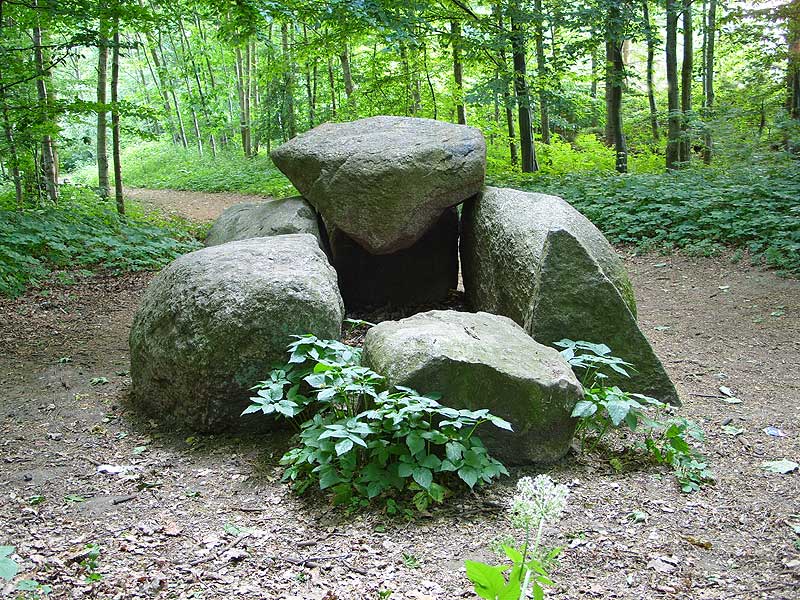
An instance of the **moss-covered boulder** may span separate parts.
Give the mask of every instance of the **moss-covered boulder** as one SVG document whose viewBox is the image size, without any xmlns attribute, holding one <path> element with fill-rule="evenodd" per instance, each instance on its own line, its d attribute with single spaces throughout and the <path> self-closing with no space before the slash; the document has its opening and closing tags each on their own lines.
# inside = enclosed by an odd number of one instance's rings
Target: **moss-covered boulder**
<svg viewBox="0 0 800 600">
<path fill-rule="evenodd" d="M 294 138 L 272 151 L 271 156 L 275 164 L 326 220 L 353 239 L 371 254 L 390 254 L 411 246 L 424 235 L 448 207 L 458 204 L 479 191 L 483 186 L 486 161 L 485 141 L 479 129 L 435 120 L 394 116 L 376 116 L 345 123 L 325 123 Z"/>
<path fill-rule="evenodd" d="M 261 202 L 240 203 L 225 209 L 210 229 L 205 241 L 206 246 L 220 245 L 228 242 L 259 237 L 267 237 L 285 234 L 306 233 L 320 239 L 316 213 L 311 205 L 300 196 Z"/>
<path fill-rule="evenodd" d="M 157 419 L 201 431 L 235 430 L 247 424 L 239 416 L 248 403 L 251 386 L 265 378 L 274 362 L 285 362 L 286 350 L 292 335 L 311 333 L 321 338 L 339 338 L 343 316 L 343 305 L 337 286 L 336 275 L 312 234 L 294 234 L 232 242 L 196 251 L 178 258 L 154 278 L 143 296 L 130 332 L 132 403 Z"/>
<path fill-rule="evenodd" d="M 390 254 L 374 255 L 366 251 L 354 240 L 336 227 L 327 228 L 330 260 L 338 273 L 340 290 L 347 309 L 360 307 L 397 306 L 415 306 L 437 303 L 447 298 L 449 291 L 457 288 L 459 265 L 458 249 L 459 219 L 456 208 L 446 210 L 433 226 L 416 242 L 410 247 Z"/>
<path fill-rule="evenodd" d="M 384 321 L 371 329 L 365 338 L 363 363 L 386 377 L 390 384 L 408 386 L 423 392 L 440 392 L 443 404 L 454 408 L 487 409 L 512 423 L 513 433 L 486 424 L 478 431 L 493 456 L 510 465 L 555 461 L 567 453 L 577 422 L 570 416 L 575 404 L 582 396 L 582 390 L 569 365 L 556 350 L 540 345 L 509 318 L 485 313 L 467 313 L 451 311 L 429 311 L 398 321 Z"/>
<path fill-rule="evenodd" d="M 636 366 L 630 377 L 610 380 L 630 391 L 647 394 L 669 403 L 679 404 L 677 392 L 662 364 L 636 323 L 636 306 L 632 287 L 622 264 L 610 244 L 593 224 L 561 198 L 509 189 L 487 187 L 483 193 L 465 203 L 462 218 L 460 250 L 463 278 L 467 300 L 472 308 L 508 316 L 523 327 L 536 341 L 548 346 L 564 338 L 607 344 L 615 354 Z"/>
</svg>

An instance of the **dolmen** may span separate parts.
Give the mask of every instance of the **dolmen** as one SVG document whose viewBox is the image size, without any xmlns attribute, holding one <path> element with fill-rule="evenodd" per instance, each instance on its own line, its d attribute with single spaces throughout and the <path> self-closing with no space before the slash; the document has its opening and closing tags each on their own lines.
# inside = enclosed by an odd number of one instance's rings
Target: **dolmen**
<svg viewBox="0 0 800 600">
<path fill-rule="evenodd" d="M 676 389 L 637 323 L 634 292 L 621 261 L 600 231 L 562 198 L 484 185 L 487 148 L 479 129 L 427 119 L 381 116 L 345 123 L 325 123 L 273 150 L 272 159 L 300 193 L 298 197 L 232 206 L 223 213 L 209 232 L 205 248 L 178 258 L 154 279 L 143 297 L 131 331 L 131 403 L 164 422 L 206 432 L 240 430 L 248 425 L 239 415 L 248 402 L 251 386 L 266 378 L 272 365 L 283 361 L 292 336 L 310 333 L 322 338 L 339 339 L 345 312 L 371 307 L 423 307 L 442 302 L 459 283 L 459 264 L 467 303 L 472 312 L 430 311 L 373 326 L 365 339 L 363 362 L 392 383 L 442 394 L 442 403 L 457 408 L 486 408 L 511 422 L 514 432 L 483 430 L 488 447 L 510 464 L 556 461 L 568 451 L 576 423 L 570 412 L 583 393 L 567 362 L 552 346 L 563 338 L 603 343 L 635 367 L 629 379 L 610 382 L 679 405 Z"/>
</svg>

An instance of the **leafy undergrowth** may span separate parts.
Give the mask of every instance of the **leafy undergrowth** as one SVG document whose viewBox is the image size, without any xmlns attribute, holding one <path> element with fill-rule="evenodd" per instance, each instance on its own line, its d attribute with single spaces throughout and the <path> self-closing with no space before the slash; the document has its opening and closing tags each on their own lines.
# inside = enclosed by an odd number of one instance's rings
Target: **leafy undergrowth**
<svg viewBox="0 0 800 600">
<path fill-rule="evenodd" d="M 736 248 L 736 259 L 747 252 L 754 262 L 778 269 L 785 274 L 800 274 L 800 165 L 797 160 L 788 159 L 771 163 L 742 165 L 739 169 L 699 168 L 660 174 L 631 174 L 623 176 L 599 172 L 557 176 L 510 173 L 494 175 L 492 184 L 561 195 L 598 226 L 613 243 L 634 244 L 646 250 L 668 251 L 678 249 L 701 255 L 712 255 L 724 248 Z"/>
<path fill-rule="evenodd" d="M 103 201 L 91 191 L 73 186 L 63 186 L 59 204 L 16 210 L 13 201 L 13 194 L 0 193 L 0 295 L 16 296 L 24 292 L 26 288 L 40 284 L 55 270 L 65 270 L 101 268 L 119 272 L 126 271 L 157 270 L 183 253 L 199 248 L 196 226 L 175 218 L 167 220 L 153 213 L 146 213 L 136 204 L 125 204 L 129 215 L 123 220 L 118 216 L 112 201 Z"/>
<path fill-rule="evenodd" d="M 238 148 L 218 153 L 216 159 L 207 153 L 201 158 L 195 150 L 187 150 L 164 143 L 145 143 L 127 148 L 123 153 L 124 177 L 125 185 L 133 187 L 213 192 L 237 192 L 247 194 L 263 194 L 278 197 L 290 196 L 297 192 L 284 175 L 274 166 L 266 152 L 250 158 L 244 158 Z M 87 185 L 97 185 L 95 170 L 93 166 L 73 174 L 74 180 Z"/>
</svg>

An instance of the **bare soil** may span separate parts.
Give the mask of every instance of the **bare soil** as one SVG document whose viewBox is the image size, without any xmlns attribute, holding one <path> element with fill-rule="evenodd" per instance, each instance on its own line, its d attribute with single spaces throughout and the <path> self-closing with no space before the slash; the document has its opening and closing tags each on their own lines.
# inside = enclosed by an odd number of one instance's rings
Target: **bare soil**
<svg viewBox="0 0 800 600">
<path fill-rule="evenodd" d="M 373 511 L 349 516 L 318 497 L 297 499 L 280 480 L 279 458 L 289 443 L 284 434 L 251 439 L 167 431 L 126 409 L 129 328 L 139 298 L 153 275 L 133 274 L 120 277 L 96 276 L 72 286 L 53 286 L 0 304 L 0 545 L 15 545 L 23 574 L 54 587 L 50 598 L 355 599 L 475 598 L 463 569 L 464 559 L 493 560 L 490 541 L 513 533 L 504 509 L 519 475 L 540 473 L 536 468 L 514 470 L 511 478 L 473 495 L 464 494 L 410 522 Z M 571 488 L 569 506 L 563 521 L 546 532 L 546 545 L 564 547 L 548 598 L 790 599 L 800 597 L 800 550 L 791 523 L 800 523 L 800 474 L 767 473 L 761 463 L 783 457 L 800 463 L 800 282 L 720 258 L 623 254 L 638 294 L 641 326 L 664 361 L 684 401 L 681 413 L 701 423 L 707 434 L 705 450 L 719 481 L 695 494 L 682 494 L 670 472 L 607 450 L 587 456 L 571 455 L 545 471 Z M 244 196 L 136 190 L 130 196 L 191 218 L 209 219 Z M 98 581 L 87 582 L 86 544 L 99 544 Z M 719 386 L 727 386 L 742 403 L 728 404 Z M 776 438 L 762 431 L 771 425 L 786 435 Z M 745 430 L 737 436 L 724 432 L 725 424 Z M 109 467 L 128 467 L 122 474 L 106 473 Z"/>
</svg>

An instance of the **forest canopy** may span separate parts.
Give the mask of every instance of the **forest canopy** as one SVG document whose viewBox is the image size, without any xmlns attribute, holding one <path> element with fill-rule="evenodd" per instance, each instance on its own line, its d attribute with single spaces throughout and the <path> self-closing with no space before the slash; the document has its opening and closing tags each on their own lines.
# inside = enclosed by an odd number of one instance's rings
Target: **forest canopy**
<svg viewBox="0 0 800 600">
<path fill-rule="evenodd" d="M 751 243 L 750 252 L 761 253 L 781 237 L 774 264 L 785 267 L 800 246 L 795 226 L 764 222 L 763 205 L 775 216 L 796 214 L 796 159 L 800 137 L 800 0 L 735 1 L 731 0 L 504 0 L 492 3 L 473 0 L 176 0 L 165 4 L 148 0 L 0 0 L 0 166 L 6 207 L 56 205 L 65 181 L 89 181 L 101 198 L 114 198 L 117 211 L 124 214 L 123 181 L 128 170 L 136 185 L 172 184 L 201 179 L 203 189 L 246 189 L 272 193 L 291 189 L 264 157 L 272 148 L 319 124 L 380 114 L 424 117 L 478 126 L 487 138 L 490 181 L 559 192 L 585 210 L 612 239 L 629 225 L 608 224 L 619 184 L 600 183 L 608 192 L 599 205 L 588 192 L 591 182 L 547 180 L 540 175 L 563 176 L 573 172 L 645 174 L 671 172 L 668 186 L 685 186 L 674 198 L 664 197 L 664 181 L 629 180 L 627 185 L 653 202 L 647 210 L 662 216 L 660 205 L 682 201 L 684 217 L 707 202 L 693 197 L 698 182 L 728 182 L 726 191 L 701 193 L 728 218 L 761 220 L 737 233 L 721 227 L 692 234 L 723 243 Z M 650 222 L 648 230 L 633 240 L 666 240 L 680 247 L 691 243 L 672 219 Z M 716 174 L 696 173 L 708 167 Z"/>
</svg>

